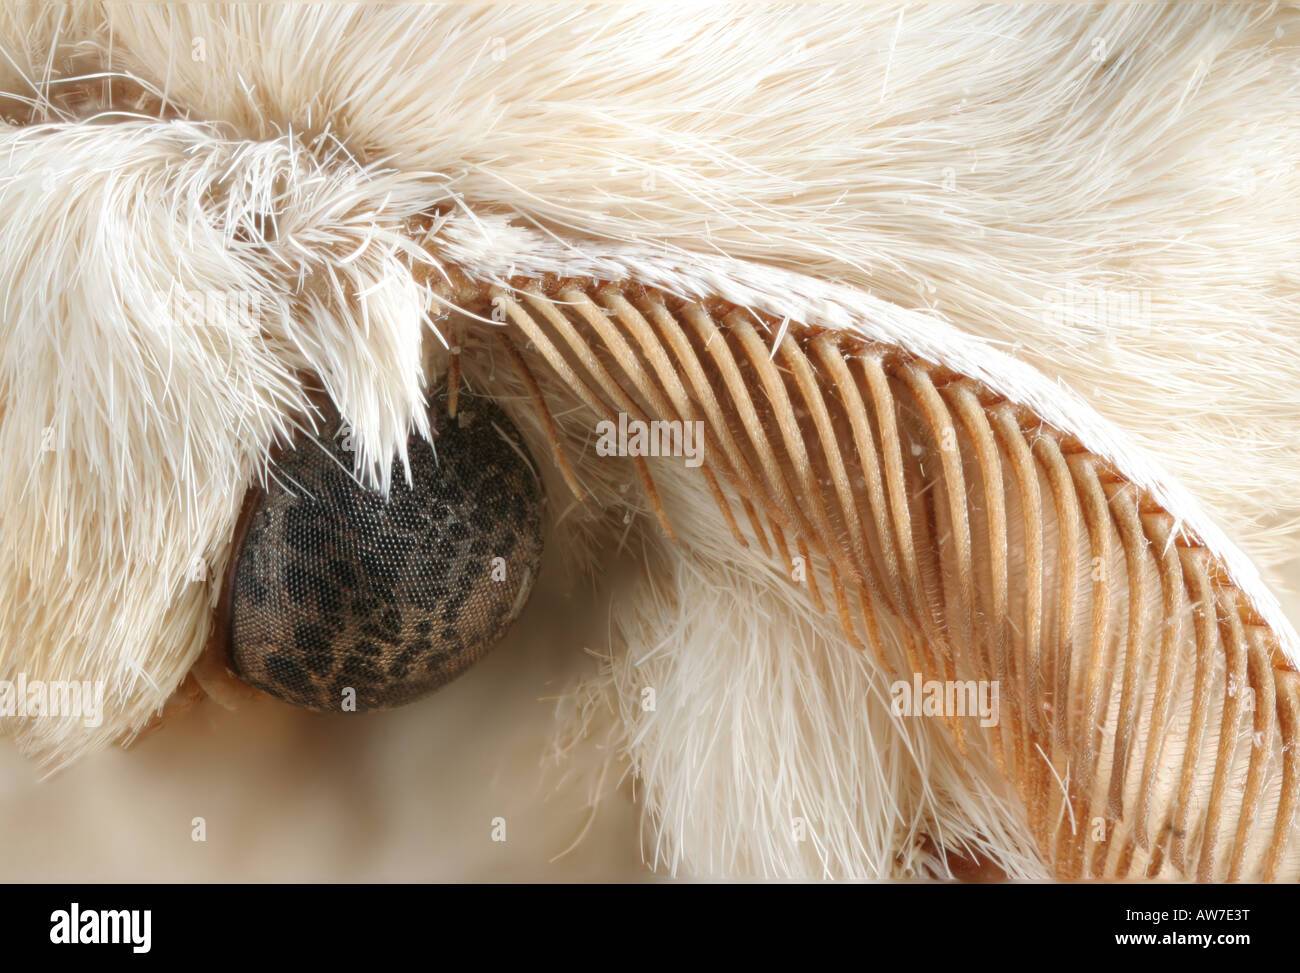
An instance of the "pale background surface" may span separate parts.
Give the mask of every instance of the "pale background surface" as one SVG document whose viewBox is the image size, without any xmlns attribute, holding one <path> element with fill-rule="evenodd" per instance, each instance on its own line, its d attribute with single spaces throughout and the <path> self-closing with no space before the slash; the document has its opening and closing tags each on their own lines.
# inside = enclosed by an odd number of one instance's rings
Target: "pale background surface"
<svg viewBox="0 0 1300 973">
<path fill-rule="evenodd" d="M 560 592 L 549 557 L 527 609 L 503 642 L 460 680 L 405 708 L 383 713 L 325 717 L 269 701 L 229 713 L 207 700 L 127 750 L 101 751 L 44 782 L 8 740 L 0 746 L 0 881 L 463 881 L 633 880 L 653 877 L 641 863 L 637 814 L 627 782 L 604 800 L 590 829 L 574 852 L 550 863 L 578 837 L 587 821 L 594 750 L 561 767 L 548 759 L 555 725 L 553 697 L 598 664 L 583 648 L 603 651 L 609 608 L 585 592 Z M 206 818 L 207 842 L 192 841 L 192 818 Z M 492 818 L 507 821 L 507 841 L 492 841 Z"/>
</svg>

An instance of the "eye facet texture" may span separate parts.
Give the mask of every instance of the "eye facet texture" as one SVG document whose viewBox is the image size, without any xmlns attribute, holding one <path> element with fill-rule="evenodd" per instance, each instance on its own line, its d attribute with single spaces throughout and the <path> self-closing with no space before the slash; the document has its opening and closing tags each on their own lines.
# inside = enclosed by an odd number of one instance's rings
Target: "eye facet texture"
<svg viewBox="0 0 1300 973">
<path fill-rule="evenodd" d="M 397 473 L 387 501 L 352 478 L 353 458 L 336 437 L 302 438 L 277 462 L 272 482 L 256 502 L 236 558 L 231 598 L 231 660 L 243 680 L 289 703 L 324 712 L 341 712 L 354 694 L 356 711 L 391 708 L 428 693 L 457 677 L 499 639 L 524 606 L 539 569 L 542 547 L 542 492 L 524 457 L 518 432 L 500 409 L 485 399 L 463 398 L 456 420 L 435 409 L 436 449 L 415 435 L 408 441 L 411 487 Z"/>
</svg>

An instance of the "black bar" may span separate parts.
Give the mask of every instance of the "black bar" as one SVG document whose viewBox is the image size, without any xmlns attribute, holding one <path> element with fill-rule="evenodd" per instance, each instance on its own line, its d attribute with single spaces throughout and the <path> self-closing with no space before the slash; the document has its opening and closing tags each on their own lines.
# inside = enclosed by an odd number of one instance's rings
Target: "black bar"
<svg viewBox="0 0 1300 973">
<path fill-rule="evenodd" d="M 1192 950 L 1224 960 L 1257 946 L 1280 950 L 1288 944 L 1296 892 L 1286 887 L 1129 884 L 835 884 L 666 882 L 635 886 L 211 885 L 189 886 L 37 885 L 5 887 L 0 932 L 15 957 L 34 951 L 84 960 L 113 955 L 133 961 L 158 958 L 210 962 L 326 961 L 405 954 L 437 961 L 459 955 L 494 963 L 511 954 L 523 959 L 611 963 L 639 954 L 689 963 L 712 955 L 775 957 L 790 951 L 807 961 L 846 953 L 868 964 L 873 956 L 911 955 L 928 965 L 965 959 L 1037 955 L 1046 958 L 1132 955 L 1181 956 Z M 81 925 L 76 938 L 121 930 L 118 943 L 52 942 L 69 936 L 74 902 Z M 143 947 L 144 910 L 149 910 L 147 951 Z"/>
</svg>

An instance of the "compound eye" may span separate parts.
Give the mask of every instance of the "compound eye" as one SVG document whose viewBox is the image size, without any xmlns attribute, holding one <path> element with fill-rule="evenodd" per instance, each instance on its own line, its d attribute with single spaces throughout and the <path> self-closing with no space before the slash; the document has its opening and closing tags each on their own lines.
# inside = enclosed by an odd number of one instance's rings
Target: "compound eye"
<svg viewBox="0 0 1300 973">
<path fill-rule="evenodd" d="M 538 573 L 542 550 L 542 493 L 515 426 L 489 400 L 463 397 L 456 420 L 433 410 L 437 449 L 413 435 L 408 443 L 411 487 L 396 473 L 387 501 L 352 478 L 353 458 L 338 436 L 300 439 L 279 458 L 267 489 L 256 498 L 234 555 L 229 597 L 230 659 L 241 679 L 287 702 L 322 712 L 383 709 L 407 703 L 451 681 L 481 657 L 503 634 L 522 609 Z"/>
</svg>

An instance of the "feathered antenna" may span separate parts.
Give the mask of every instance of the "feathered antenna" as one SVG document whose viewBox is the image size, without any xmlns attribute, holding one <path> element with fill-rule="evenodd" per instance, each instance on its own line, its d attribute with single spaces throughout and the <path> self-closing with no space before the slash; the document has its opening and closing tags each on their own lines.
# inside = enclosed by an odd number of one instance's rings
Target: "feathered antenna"
<svg viewBox="0 0 1300 973">
<path fill-rule="evenodd" d="M 964 712 L 940 712 L 962 757 L 975 750 L 1011 784 L 1022 808 L 1017 816 L 1039 853 L 1059 877 L 1185 876 L 1205 881 L 1289 875 L 1298 857 L 1292 840 L 1300 770 L 1294 738 L 1300 706 L 1294 631 L 1244 561 L 1189 499 L 1084 405 L 1000 354 L 913 315 L 854 316 L 854 295 L 790 275 L 708 260 L 684 268 L 625 250 L 556 249 L 552 238 L 500 227 L 514 245 L 510 263 L 548 276 L 505 280 L 493 271 L 502 261 L 460 265 L 464 275 L 484 274 L 477 301 L 459 296 L 470 310 L 498 306 L 549 378 L 582 402 L 592 420 L 668 428 L 698 422 L 707 432 L 708 454 L 698 473 L 738 543 L 730 561 L 774 538 L 776 571 L 789 570 L 808 611 L 837 620 L 842 637 L 819 651 L 844 652 L 868 645 L 884 678 L 966 692 L 992 686 L 1003 707 L 975 729 Z M 648 453 L 631 449 L 647 501 L 671 541 L 670 516 L 643 459 Z M 694 505 L 674 516 L 688 551 L 690 529 L 708 515 Z M 470 250 L 455 226 L 443 225 L 442 257 Z M 727 497 L 745 502 L 755 546 L 742 534 Z M 547 438 L 562 470 L 570 466 L 553 435 Z M 689 476 L 659 460 L 660 475 Z M 584 277 L 556 275 L 565 263 Z"/>
</svg>

